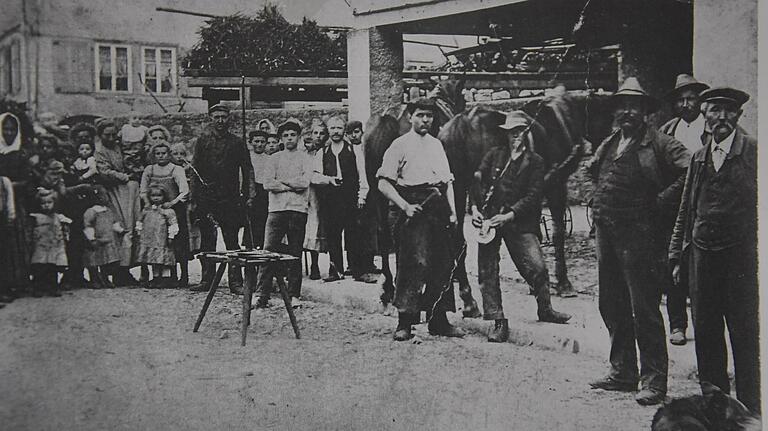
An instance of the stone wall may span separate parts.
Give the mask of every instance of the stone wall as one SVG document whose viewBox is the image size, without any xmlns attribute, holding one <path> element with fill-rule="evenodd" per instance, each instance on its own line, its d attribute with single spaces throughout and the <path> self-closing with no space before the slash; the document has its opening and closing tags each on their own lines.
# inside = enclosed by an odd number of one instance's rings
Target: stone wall
<svg viewBox="0 0 768 431">
<path fill-rule="evenodd" d="M 171 114 L 146 115 L 141 118 L 141 123 L 147 126 L 159 124 L 168 128 L 172 135 L 173 142 L 185 142 L 190 154 L 196 138 L 210 122 L 208 115 L 200 113 L 175 113 Z M 347 116 L 347 110 L 343 108 L 336 109 L 308 110 L 290 110 L 274 109 L 246 110 L 247 127 L 249 131 L 255 129 L 259 121 L 264 118 L 268 119 L 276 126 L 290 118 L 296 118 L 306 126 L 310 124 L 312 119 L 317 117 L 325 119 L 335 115 Z M 593 187 L 590 181 L 584 175 L 583 166 L 570 177 L 568 186 L 569 194 L 569 200 L 573 205 L 586 203 L 591 195 Z M 605 125 L 606 116 L 604 100 L 598 97 L 595 102 L 594 113 L 591 117 L 590 124 L 592 135 L 589 139 L 596 145 L 606 136 L 611 124 Z M 482 105 L 505 111 L 510 111 L 522 107 L 529 99 L 518 99 L 486 103 Z M 232 112 L 232 122 L 230 130 L 237 135 L 241 135 L 241 113 L 237 110 Z M 120 126 L 128 121 L 127 117 L 116 117 L 115 121 Z M 589 156 L 586 156 L 582 163 L 583 164 Z"/>
<path fill-rule="evenodd" d="M 172 142 L 185 142 L 190 149 L 197 137 L 210 124 L 210 119 L 207 113 L 175 113 L 173 114 L 161 114 L 145 115 L 141 117 L 141 123 L 147 126 L 159 124 L 165 126 L 172 133 Z M 246 110 L 246 127 L 248 131 L 255 130 L 259 121 L 266 118 L 272 122 L 275 127 L 290 118 L 297 118 L 306 128 L 314 117 L 319 117 L 325 119 L 335 115 L 347 116 L 347 109 L 343 108 L 337 109 L 314 109 L 292 110 L 274 109 Z M 242 135 L 241 111 L 233 109 L 230 131 L 237 135 Z M 128 117 L 116 117 L 115 121 L 119 127 L 128 121 Z"/>
</svg>

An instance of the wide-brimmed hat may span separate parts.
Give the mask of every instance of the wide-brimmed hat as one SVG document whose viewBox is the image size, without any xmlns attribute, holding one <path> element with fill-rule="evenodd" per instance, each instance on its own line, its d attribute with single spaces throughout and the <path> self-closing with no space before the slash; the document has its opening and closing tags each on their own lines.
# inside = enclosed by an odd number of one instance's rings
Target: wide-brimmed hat
<svg viewBox="0 0 768 431">
<path fill-rule="evenodd" d="M 638 100 L 643 100 L 648 108 L 649 112 L 655 112 L 660 107 L 660 101 L 654 97 L 649 95 L 642 87 L 636 77 L 628 77 L 621 85 L 617 91 L 612 97 L 612 100 L 619 100 L 625 98 L 635 98 Z"/>
<path fill-rule="evenodd" d="M 506 114 L 505 122 L 499 125 L 500 128 L 507 130 L 509 130 L 520 127 L 528 127 L 530 124 L 529 118 L 526 114 L 521 111 L 512 111 Z"/>
<path fill-rule="evenodd" d="M 675 87 L 666 95 L 667 100 L 672 100 L 676 98 L 682 91 L 686 89 L 690 89 L 700 93 L 709 88 L 709 85 L 698 81 L 693 76 L 686 74 L 679 74 L 676 79 Z"/>
<path fill-rule="evenodd" d="M 749 100 L 750 96 L 746 93 L 740 90 L 728 87 L 715 87 L 702 92 L 700 96 L 703 102 L 718 102 L 716 101 L 732 103 L 739 107 Z"/>
</svg>

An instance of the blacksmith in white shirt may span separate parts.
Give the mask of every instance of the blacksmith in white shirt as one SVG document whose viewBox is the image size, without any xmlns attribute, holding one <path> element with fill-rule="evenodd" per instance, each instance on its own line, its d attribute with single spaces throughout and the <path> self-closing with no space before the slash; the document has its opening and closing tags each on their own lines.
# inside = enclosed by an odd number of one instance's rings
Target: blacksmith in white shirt
<svg viewBox="0 0 768 431">
<path fill-rule="evenodd" d="M 430 99 L 418 99 L 408 104 L 412 128 L 408 133 L 396 139 L 384 154 L 382 164 L 377 173 L 379 191 L 391 201 L 389 220 L 394 239 L 397 256 L 397 271 L 394 304 L 400 315 L 394 338 L 397 342 L 411 338 L 411 325 L 418 322 L 422 301 L 427 307 L 428 330 L 431 334 L 455 337 L 463 336 L 463 332 L 448 323 L 446 311 L 455 311 L 455 302 L 450 277 L 451 264 L 453 260 L 451 230 L 457 222 L 453 190 L 453 178 L 446 154 L 440 141 L 428 133 L 434 120 L 435 102 Z M 420 291 L 425 284 L 423 299 Z"/>
</svg>

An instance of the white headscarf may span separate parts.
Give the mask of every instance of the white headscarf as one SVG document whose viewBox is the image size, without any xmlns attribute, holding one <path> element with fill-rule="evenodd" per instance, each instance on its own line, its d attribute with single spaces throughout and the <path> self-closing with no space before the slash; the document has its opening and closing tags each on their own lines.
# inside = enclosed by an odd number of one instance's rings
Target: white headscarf
<svg viewBox="0 0 768 431">
<path fill-rule="evenodd" d="M 9 112 L 4 113 L 0 114 L 0 130 L 1 132 L 2 125 L 6 118 L 10 116 L 12 118 L 16 120 L 17 128 L 17 133 L 14 141 L 10 144 L 6 143 L 4 136 L 0 132 L 0 154 L 4 155 L 12 152 L 20 150 L 21 146 L 21 123 L 18 118 L 13 114 Z"/>
</svg>

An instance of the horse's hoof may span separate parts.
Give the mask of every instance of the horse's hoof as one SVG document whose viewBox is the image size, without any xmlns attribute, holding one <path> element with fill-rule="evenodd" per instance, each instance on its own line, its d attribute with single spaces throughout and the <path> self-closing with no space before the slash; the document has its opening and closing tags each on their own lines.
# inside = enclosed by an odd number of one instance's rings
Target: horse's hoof
<svg viewBox="0 0 768 431">
<path fill-rule="evenodd" d="M 566 298 L 571 298 L 576 297 L 579 295 L 568 280 L 564 282 L 557 285 L 557 292 L 559 297 Z"/>
<path fill-rule="evenodd" d="M 384 316 L 394 316 L 398 314 L 397 309 L 391 304 L 382 304 L 382 311 L 381 311 Z"/>
<path fill-rule="evenodd" d="M 483 316 L 479 310 L 476 300 L 472 299 L 472 300 L 465 302 L 464 307 L 462 311 L 463 318 L 479 318 Z"/>
</svg>

